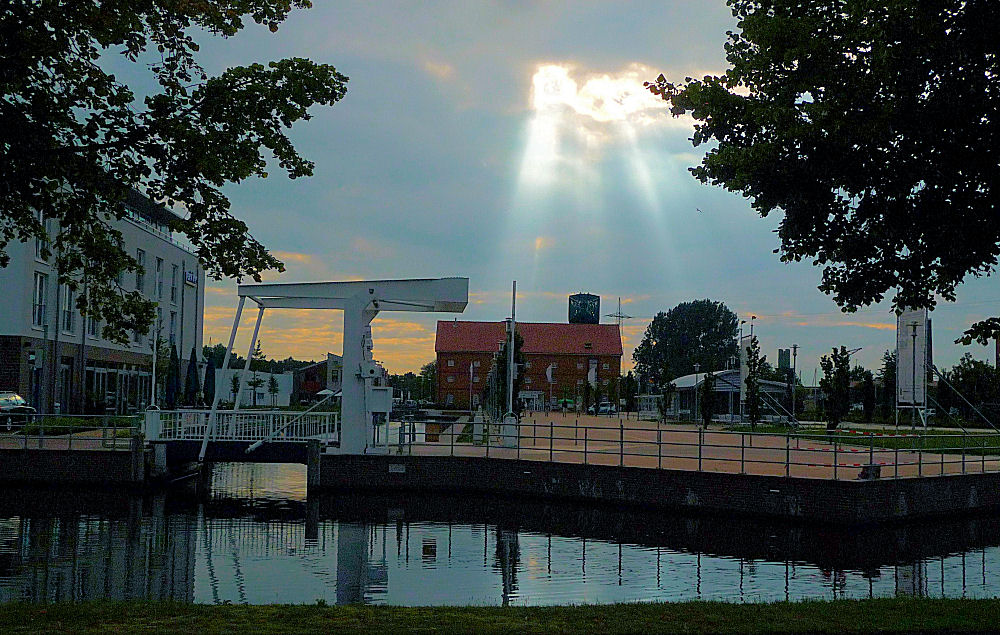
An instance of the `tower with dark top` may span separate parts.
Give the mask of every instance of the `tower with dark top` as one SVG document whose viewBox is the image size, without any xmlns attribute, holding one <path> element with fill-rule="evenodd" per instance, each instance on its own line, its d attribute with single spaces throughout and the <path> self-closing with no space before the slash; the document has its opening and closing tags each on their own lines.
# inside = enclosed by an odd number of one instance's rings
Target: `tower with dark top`
<svg viewBox="0 0 1000 635">
<path fill-rule="evenodd" d="M 568 320 L 570 324 L 598 324 L 600 315 L 600 297 L 589 293 L 580 293 L 569 296 Z"/>
</svg>

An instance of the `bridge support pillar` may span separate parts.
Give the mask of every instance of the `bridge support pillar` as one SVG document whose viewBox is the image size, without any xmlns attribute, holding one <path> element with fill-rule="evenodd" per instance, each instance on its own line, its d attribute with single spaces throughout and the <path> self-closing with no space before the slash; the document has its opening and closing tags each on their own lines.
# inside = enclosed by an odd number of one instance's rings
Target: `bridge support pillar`
<svg viewBox="0 0 1000 635">
<path fill-rule="evenodd" d="M 307 441 L 307 496 L 316 488 L 320 487 L 321 469 L 321 454 L 320 441 L 317 439 L 311 439 Z"/>
</svg>

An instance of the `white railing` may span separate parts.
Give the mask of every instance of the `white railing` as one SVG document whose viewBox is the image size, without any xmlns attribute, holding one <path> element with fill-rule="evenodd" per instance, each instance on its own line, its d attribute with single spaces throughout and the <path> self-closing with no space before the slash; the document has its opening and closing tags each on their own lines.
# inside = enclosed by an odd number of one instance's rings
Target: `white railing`
<svg viewBox="0 0 1000 635">
<path fill-rule="evenodd" d="M 280 411 L 227 410 L 215 412 L 216 420 L 210 441 L 247 441 L 254 442 L 267 439 L 271 442 L 293 442 L 314 439 L 337 441 L 340 435 L 339 415 L 332 412 L 313 412 L 305 414 L 293 411 Z M 147 411 L 144 423 L 144 432 L 146 440 L 192 440 L 201 441 L 204 437 L 211 415 L 211 410 L 180 410 L 176 411 Z"/>
</svg>

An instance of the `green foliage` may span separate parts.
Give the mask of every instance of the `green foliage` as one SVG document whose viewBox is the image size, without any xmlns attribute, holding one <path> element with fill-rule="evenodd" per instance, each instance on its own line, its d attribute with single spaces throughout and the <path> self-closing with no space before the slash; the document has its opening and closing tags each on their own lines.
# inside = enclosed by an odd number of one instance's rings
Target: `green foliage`
<svg viewBox="0 0 1000 635">
<path fill-rule="evenodd" d="M 865 423 L 871 423 L 874 416 L 876 396 L 873 372 L 866 370 L 862 382 L 862 393 L 863 415 Z"/>
<path fill-rule="evenodd" d="M 955 409 L 960 416 L 971 421 L 978 421 L 977 425 L 985 425 L 981 418 L 955 391 L 956 390 L 988 417 L 995 414 L 1000 404 L 1000 370 L 985 362 L 974 359 L 968 352 L 960 359 L 958 364 L 942 374 L 954 389 L 941 382 L 937 385 L 936 399 L 945 412 Z M 994 415 L 994 424 L 998 423 Z"/>
<path fill-rule="evenodd" d="M 199 379 L 197 367 L 196 348 L 192 347 L 185 377 L 184 394 L 183 403 L 187 406 L 195 406 L 196 404 L 199 388 Z"/>
<path fill-rule="evenodd" d="M 206 405 L 212 405 L 215 396 L 216 388 L 216 368 L 214 360 L 215 359 L 209 358 L 207 364 L 205 372 L 203 388 L 202 392 L 204 401 Z"/>
<path fill-rule="evenodd" d="M 104 321 L 103 337 L 125 343 L 131 331 L 146 332 L 154 316 L 154 303 L 137 291 L 122 287 L 123 273 L 138 270 L 138 261 L 121 247 L 122 235 L 110 223 L 127 215 L 124 203 L 132 188 L 145 191 L 150 199 L 186 212 L 170 226 L 189 238 L 209 277 L 260 278 L 261 271 L 284 268 L 231 213 L 225 185 L 265 176 L 271 160 L 292 178 L 311 175 L 313 164 L 298 154 L 286 133 L 295 122 L 310 118 L 310 107 L 333 104 L 345 96 L 347 79 L 332 66 L 298 58 L 231 67 L 213 78 L 198 64 L 199 41 L 211 35 L 229 38 L 255 22 L 275 31 L 293 8 L 309 7 L 309 0 L 254 0 L 220 3 L 155 0 L 55 2 L 11 0 L 0 11 L 0 59 L 4 60 L 0 81 L 0 150 L 4 186 L 0 201 L 0 267 L 8 264 L 7 243 L 41 237 L 49 242 L 60 280 L 77 290 L 86 282 L 87 294 L 77 293 L 77 308 Z M 50 236 L 35 215 L 37 209 L 56 221 Z M 121 78 L 132 76 L 147 94 L 140 95 Z M 107 67 L 126 66 L 125 72 L 113 76 Z"/>
<path fill-rule="evenodd" d="M 165 393 L 165 406 L 170 410 L 175 409 L 178 404 L 178 398 L 182 396 L 180 393 L 180 364 L 178 355 L 175 346 L 171 345 L 169 355 L 169 364 L 166 376 Z"/>
<path fill-rule="evenodd" d="M 672 402 L 677 392 L 676 385 L 671 381 L 669 381 L 663 386 L 661 398 L 657 403 L 661 420 L 665 421 L 671 409 Z"/>
<path fill-rule="evenodd" d="M 274 407 L 276 406 L 276 402 L 277 396 L 279 392 L 279 386 L 276 377 L 272 374 L 269 378 L 268 382 L 268 386 L 267 390 L 270 395 L 271 399 L 271 406 Z"/>
<path fill-rule="evenodd" d="M 638 393 L 638 383 L 633 371 L 629 371 L 626 375 L 621 378 L 620 385 L 620 396 L 626 400 L 626 405 L 625 407 L 627 411 L 635 411 L 637 408 L 636 397 Z"/>
<path fill-rule="evenodd" d="M 828 430 L 836 430 L 850 406 L 850 356 L 845 347 L 841 346 L 840 349 L 833 348 L 831 354 L 822 356 L 820 361 L 820 365 L 824 375 L 819 386 L 825 396 L 825 409 L 828 422 L 827 426 Z"/>
<path fill-rule="evenodd" d="M 782 261 L 810 259 L 823 268 L 821 288 L 848 311 L 881 300 L 891 292 L 895 308 L 934 306 L 935 296 L 954 301 L 956 286 L 967 276 L 992 272 L 1000 254 L 1000 216 L 997 212 L 1000 117 L 1000 59 L 996 35 L 1000 27 L 996 2 L 959 0 L 866 2 L 838 0 L 728 0 L 737 24 L 725 46 L 729 69 L 723 74 L 673 83 L 662 75 L 646 86 L 670 103 L 673 115 L 691 115 L 696 122 L 693 144 L 710 146 L 701 164 L 690 171 L 698 180 L 743 194 L 762 217 L 776 211 L 784 213 L 778 231 Z M 990 329 L 971 330 L 972 337 L 1000 332 L 1000 320 L 993 320 Z"/>
<path fill-rule="evenodd" d="M 694 364 L 699 363 L 704 370 L 723 369 L 730 357 L 736 354 L 737 346 L 735 341 L 738 330 L 737 315 L 722 303 L 705 299 L 682 303 L 666 312 L 659 312 L 647 328 L 642 340 L 633 353 L 637 372 L 657 387 L 677 377 L 694 372 Z"/>
<path fill-rule="evenodd" d="M 745 378 L 746 394 L 744 408 L 752 429 L 755 429 L 756 425 L 760 420 L 761 414 L 761 406 L 760 383 L 765 361 L 761 355 L 758 338 L 753 335 L 747 348 L 747 374 Z"/>
<path fill-rule="evenodd" d="M 699 390 L 699 405 L 700 413 L 704 427 L 709 426 L 715 413 L 716 400 L 717 396 L 715 391 L 716 383 L 716 379 L 713 373 L 709 372 L 705 374 L 701 387 Z"/>
</svg>

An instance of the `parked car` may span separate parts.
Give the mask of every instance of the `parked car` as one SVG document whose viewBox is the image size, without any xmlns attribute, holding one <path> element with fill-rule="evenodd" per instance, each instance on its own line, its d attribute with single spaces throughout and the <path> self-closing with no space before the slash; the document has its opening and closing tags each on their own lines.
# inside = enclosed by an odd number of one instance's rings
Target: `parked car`
<svg viewBox="0 0 1000 635">
<path fill-rule="evenodd" d="M 28 405 L 26 400 L 18 394 L 13 392 L 0 392 L 0 430 L 10 431 L 24 425 L 30 416 L 36 413 L 36 409 Z"/>
<path fill-rule="evenodd" d="M 615 406 L 609 402 L 603 402 L 596 406 L 596 409 L 593 405 L 588 408 L 588 414 L 608 415 L 612 415 L 617 413 Z"/>
</svg>

